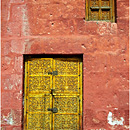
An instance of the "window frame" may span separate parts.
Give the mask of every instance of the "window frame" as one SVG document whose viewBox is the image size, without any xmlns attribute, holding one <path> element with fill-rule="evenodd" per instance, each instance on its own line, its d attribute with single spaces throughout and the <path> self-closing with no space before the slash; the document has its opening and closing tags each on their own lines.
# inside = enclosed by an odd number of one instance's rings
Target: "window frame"
<svg viewBox="0 0 130 130">
<path fill-rule="evenodd" d="M 110 19 L 111 20 L 99 20 L 101 19 L 97 20 L 91 20 L 90 17 L 91 10 L 90 7 L 91 9 L 90 5 L 90 1 L 92 0 L 86 0 L 86 19 L 85 17 L 86 21 L 102 21 L 111 22 L 115 22 L 115 0 L 110 0 L 110 4 L 111 3 L 109 10 L 110 8 L 110 14 L 111 12 Z M 101 16 L 101 12 L 102 8 L 101 4 L 100 3 L 99 5 L 99 18 Z M 101 3 L 102 0 L 99 0 L 99 4 L 100 2 Z"/>
</svg>

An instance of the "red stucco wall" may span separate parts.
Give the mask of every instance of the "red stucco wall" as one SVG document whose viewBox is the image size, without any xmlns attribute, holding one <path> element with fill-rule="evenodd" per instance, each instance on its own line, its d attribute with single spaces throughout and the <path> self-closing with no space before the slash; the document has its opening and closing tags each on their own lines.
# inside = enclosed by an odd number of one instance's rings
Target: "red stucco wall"
<svg viewBox="0 0 130 130">
<path fill-rule="evenodd" d="M 117 23 L 85 21 L 85 0 L 14 0 L 2 0 L 2 40 L 1 44 L 2 52 L 1 56 L 2 62 L 2 83 L 1 87 L 2 105 L 1 109 L 2 113 L 1 120 L 3 130 L 22 130 L 22 113 L 23 105 L 22 107 L 23 85 L 23 73 L 24 69 L 23 62 L 23 54 L 83 54 L 83 126 L 83 130 L 124 130 L 128 129 L 129 121 L 128 123 L 129 112 L 128 103 L 129 88 L 128 84 L 129 80 L 128 72 L 129 62 L 129 55 L 128 57 L 129 45 L 128 31 L 129 25 L 129 19 L 128 15 L 129 11 L 129 0 L 116 0 L 117 10 Z M 120 119 L 124 119 L 122 126 L 117 123 L 113 125 L 116 122 L 123 121 Z M 112 112 L 112 123 L 108 117 Z"/>
</svg>

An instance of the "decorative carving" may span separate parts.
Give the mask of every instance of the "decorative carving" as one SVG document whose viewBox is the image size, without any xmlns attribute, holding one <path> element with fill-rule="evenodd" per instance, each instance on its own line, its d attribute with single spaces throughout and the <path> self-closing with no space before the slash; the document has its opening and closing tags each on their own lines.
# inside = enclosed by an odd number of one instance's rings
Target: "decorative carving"
<svg viewBox="0 0 130 130">
<path fill-rule="evenodd" d="M 29 79 L 29 91 L 36 91 L 34 92 L 39 91 L 48 91 L 49 93 L 51 86 L 51 81 L 49 80 L 51 80 L 50 76 L 30 76 Z"/>
<path fill-rule="evenodd" d="M 29 61 L 29 75 L 47 75 L 49 74 L 47 73 L 52 71 L 52 66 L 51 59 L 44 59 L 40 58 L 42 59 L 37 59 Z"/>
<path fill-rule="evenodd" d="M 99 11 L 91 11 L 91 20 L 99 20 Z"/>
<path fill-rule="evenodd" d="M 79 118 L 78 120 L 79 116 L 77 115 L 72 115 L 62 114 L 64 115 L 60 114 L 62 115 L 56 114 L 55 113 L 54 120 L 54 129 L 57 130 L 79 130 L 79 122 L 78 124 Z"/>
<path fill-rule="evenodd" d="M 110 6 L 110 1 L 108 0 L 103 0 L 101 1 L 101 5 L 102 7 L 106 6 L 106 7 Z"/>
<path fill-rule="evenodd" d="M 50 130 L 51 128 L 50 129 L 51 125 L 50 126 L 51 123 L 51 117 L 50 119 L 51 115 L 50 114 L 36 113 L 29 113 L 28 116 L 28 122 L 27 129 L 30 130 Z"/>
<path fill-rule="evenodd" d="M 110 20 L 110 11 L 104 10 L 102 12 L 102 20 Z"/>
<path fill-rule="evenodd" d="M 79 101 L 77 97 L 73 97 L 63 96 L 65 97 L 61 96 L 60 97 L 56 96 L 58 97 L 54 97 L 54 107 L 58 108 L 58 113 L 78 113 Z"/>
<path fill-rule="evenodd" d="M 77 65 L 79 64 L 78 60 L 67 60 L 67 67 L 66 71 L 67 75 L 78 75 L 79 72 L 78 71 L 79 66 Z"/>
<path fill-rule="evenodd" d="M 90 6 L 94 7 L 98 7 L 99 5 L 99 0 L 91 0 L 90 5 Z"/>
<path fill-rule="evenodd" d="M 55 62 L 55 70 L 58 70 L 58 75 L 66 75 L 66 61 L 61 59 L 56 59 Z"/>
<path fill-rule="evenodd" d="M 58 75 L 78 75 L 79 71 L 78 73 L 78 62 L 79 64 L 78 60 L 74 60 L 64 59 L 65 60 L 61 59 L 55 59 L 55 70 L 59 71 L 58 72 Z"/>
<path fill-rule="evenodd" d="M 28 111 L 31 112 L 48 112 L 48 110 L 47 110 L 50 106 L 50 96 L 38 97 L 36 97 L 32 96 L 34 97 L 29 97 L 28 100 Z"/>
<path fill-rule="evenodd" d="M 58 92 L 78 92 L 79 77 L 77 76 L 55 76 L 55 82 L 54 80 L 55 84 L 55 91 Z"/>
</svg>

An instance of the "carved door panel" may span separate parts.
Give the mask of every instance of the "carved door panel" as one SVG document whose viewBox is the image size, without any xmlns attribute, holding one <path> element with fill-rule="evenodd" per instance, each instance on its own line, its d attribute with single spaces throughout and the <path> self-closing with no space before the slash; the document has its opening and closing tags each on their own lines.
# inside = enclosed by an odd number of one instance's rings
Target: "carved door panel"
<svg viewBox="0 0 130 130">
<path fill-rule="evenodd" d="M 69 59 L 71 58 L 66 59 L 60 58 L 61 59 L 56 58 L 58 59 L 54 59 L 54 69 L 58 71 L 58 75 L 54 76 L 53 79 L 53 85 L 55 92 L 54 90 L 53 99 L 53 106 L 57 108 L 58 108 L 58 112 L 53 114 L 54 122 L 53 121 L 53 126 L 54 130 L 79 130 L 80 128 L 80 118 L 81 110 L 80 106 L 81 98 L 81 90 L 82 90 L 80 82 L 81 71 L 79 59 Z"/>
<path fill-rule="evenodd" d="M 25 62 L 25 86 L 24 91 L 25 89 L 24 104 L 24 129 L 31 130 L 78 130 L 82 129 L 82 75 L 82 62 L 77 58 L 33 58 L 29 59 Z"/>
</svg>

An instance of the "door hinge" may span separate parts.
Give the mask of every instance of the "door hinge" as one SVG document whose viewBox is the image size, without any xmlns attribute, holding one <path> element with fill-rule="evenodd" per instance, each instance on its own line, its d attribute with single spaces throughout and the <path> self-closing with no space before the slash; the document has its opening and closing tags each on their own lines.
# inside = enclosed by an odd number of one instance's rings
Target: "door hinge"
<svg viewBox="0 0 130 130">
<path fill-rule="evenodd" d="M 52 72 L 48 72 L 48 74 L 54 75 L 58 75 L 58 71 L 54 71 Z"/>
</svg>

